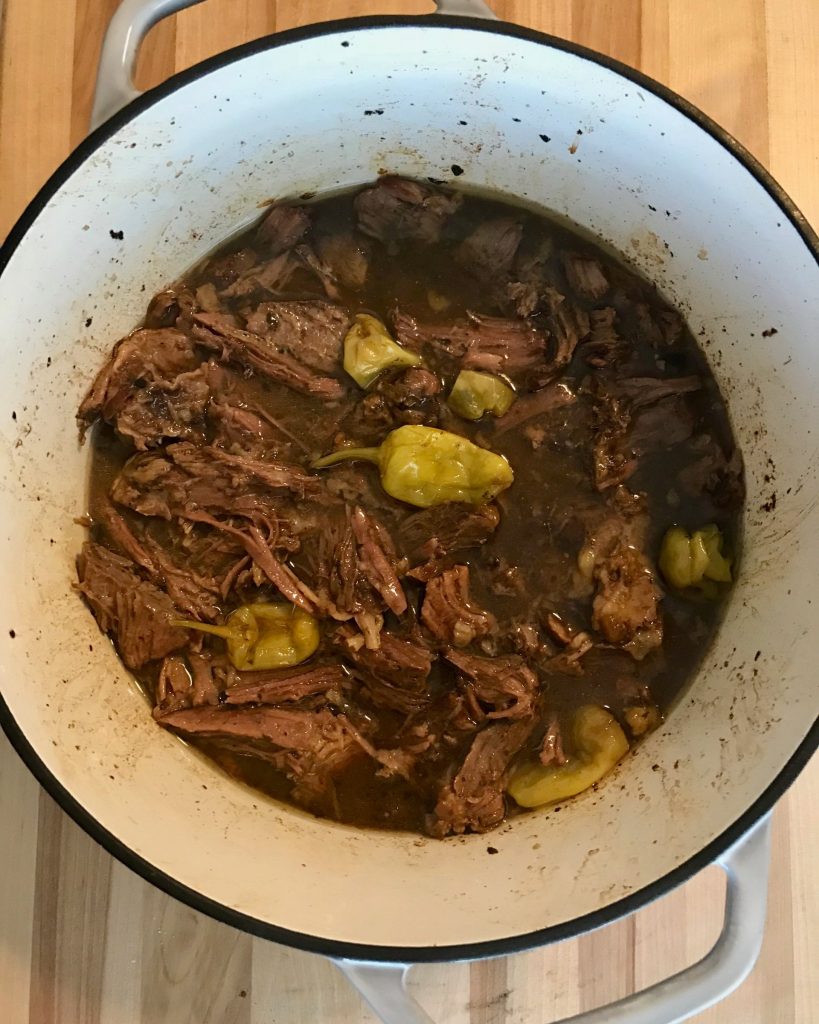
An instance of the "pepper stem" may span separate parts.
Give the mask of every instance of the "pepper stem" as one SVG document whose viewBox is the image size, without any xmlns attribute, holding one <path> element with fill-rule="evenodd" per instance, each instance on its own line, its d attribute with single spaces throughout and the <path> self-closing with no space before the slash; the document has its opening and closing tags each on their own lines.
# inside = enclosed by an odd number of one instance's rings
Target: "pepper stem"
<svg viewBox="0 0 819 1024">
<path fill-rule="evenodd" d="M 216 626 L 200 623 L 193 620 L 181 619 L 172 619 L 170 623 L 173 627 L 195 630 L 220 637 L 227 640 L 238 640 L 242 638 L 242 633 L 234 627 L 224 626 Z"/>
<path fill-rule="evenodd" d="M 322 457 L 316 460 L 311 464 L 311 468 L 316 469 L 321 469 L 349 459 L 361 459 L 378 464 L 380 453 L 380 448 L 376 447 L 372 448 L 346 448 Z"/>
</svg>

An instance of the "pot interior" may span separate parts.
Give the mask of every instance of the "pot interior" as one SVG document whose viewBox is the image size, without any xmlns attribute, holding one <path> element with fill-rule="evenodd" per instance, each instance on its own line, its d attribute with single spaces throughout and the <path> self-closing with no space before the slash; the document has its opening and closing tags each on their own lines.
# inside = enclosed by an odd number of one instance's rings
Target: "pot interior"
<svg viewBox="0 0 819 1024">
<path fill-rule="evenodd" d="M 268 925 L 322 940 L 386 947 L 462 947 L 514 938 L 568 923 L 652 886 L 720 835 L 767 790 L 805 737 L 818 710 L 811 643 L 819 621 L 809 568 L 817 563 L 819 507 L 819 270 L 813 253 L 774 195 L 715 137 L 662 97 L 600 64 L 512 29 L 384 19 L 295 33 L 185 79 L 70 160 L 19 240 L 0 278 L 0 312 L 6 368 L 0 383 L 0 547 L 5 573 L 0 598 L 1 697 L 43 768 L 107 831 L 156 870 L 219 905 Z M 723 626 L 695 681 L 668 719 L 604 785 L 566 807 L 519 817 L 493 834 L 442 841 L 349 829 L 273 803 L 232 781 L 152 722 L 145 701 L 72 588 L 74 557 L 82 541 L 89 451 L 78 445 L 73 413 L 113 340 L 137 326 L 149 296 L 255 217 L 266 200 L 349 187 L 373 179 L 383 170 L 486 188 L 555 211 L 620 249 L 681 308 L 699 338 L 726 397 L 746 463 L 748 491 L 743 564 Z"/>
</svg>

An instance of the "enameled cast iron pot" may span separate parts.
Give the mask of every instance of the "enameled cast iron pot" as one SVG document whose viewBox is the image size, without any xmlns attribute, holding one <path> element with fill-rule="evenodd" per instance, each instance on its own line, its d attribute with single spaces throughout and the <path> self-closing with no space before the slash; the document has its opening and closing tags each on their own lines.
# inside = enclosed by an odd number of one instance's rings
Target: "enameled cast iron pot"
<svg viewBox="0 0 819 1024">
<path fill-rule="evenodd" d="M 46 789 L 90 834 L 135 871 L 191 906 L 255 934 L 333 957 L 390 1024 L 430 1020 L 402 988 L 407 963 L 500 955 L 580 934 L 637 909 L 717 859 L 730 874 L 725 931 L 707 960 L 652 990 L 577 1020 L 661 1024 L 686 1018 L 735 986 L 754 963 L 763 928 L 768 812 L 816 747 L 819 526 L 819 276 L 817 238 L 775 182 L 732 138 L 668 89 L 605 57 L 542 34 L 496 22 L 478 0 L 444 0 L 442 17 L 374 17 L 320 25 L 256 41 L 205 62 L 139 98 L 129 76 L 139 41 L 153 22 L 193 0 L 126 0 L 113 20 L 104 51 L 95 110 L 98 127 L 46 184 L 12 232 L 0 259 L 0 338 L 3 347 L 0 416 L 0 625 L 0 716 L 12 743 Z M 742 570 L 716 642 L 672 715 L 603 786 L 562 811 L 520 816 L 491 835 L 499 856 L 487 856 L 485 837 L 438 840 L 346 828 L 267 801 L 227 778 L 150 720 L 144 700 L 71 587 L 85 506 L 89 450 L 78 446 L 73 413 L 113 340 L 137 326 L 149 296 L 258 214 L 265 200 L 364 184 L 384 169 L 492 190 L 563 214 L 621 250 L 684 310 L 726 397 L 748 470 Z"/>
</svg>

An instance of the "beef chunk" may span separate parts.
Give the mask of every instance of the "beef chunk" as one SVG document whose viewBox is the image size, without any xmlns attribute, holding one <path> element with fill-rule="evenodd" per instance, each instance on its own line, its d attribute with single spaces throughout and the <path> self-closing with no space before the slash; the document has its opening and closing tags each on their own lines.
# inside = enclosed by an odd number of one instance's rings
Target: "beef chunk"
<svg viewBox="0 0 819 1024">
<path fill-rule="evenodd" d="M 476 606 L 470 601 L 469 588 L 469 568 L 464 565 L 456 565 L 430 580 L 427 584 L 421 611 L 421 621 L 440 642 L 458 647 L 463 647 L 490 633 L 497 627 L 492 615 Z"/>
<path fill-rule="evenodd" d="M 674 395 L 639 410 L 634 413 L 628 438 L 628 444 L 637 459 L 650 452 L 669 448 L 688 440 L 692 435 L 694 428 L 694 416 L 684 395 Z"/>
<path fill-rule="evenodd" d="M 416 366 L 403 369 L 388 370 L 380 374 L 365 396 L 357 402 L 343 424 L 343 429 L 358 441 L 379 443 L 387 432 L 406 424 L 436 426 L 439 420 L 441 383 L 437 376 L 425 367 Z"/>
<path fill-rule="evenodd" d="M 553 244 L 551 238 L 547 236 L 524 241 L 518 251 L 511 274 L 513 279 L 505 284 L 505 306 L 517 316 L 526 317 L 538 312 L 553 312 L 557 305 L 564 300 L 564 296 L 555 288 L 555 276 L 553 268 Z"/>
<path fill-rule="evenodd" d="M 156 586 L 141 578 L 132 562 L 93 542 L 86 542 L 77 560 L 79 589 L 92 611 L 102 631 L 112 635 L 124 664 L 131 669 L 138 669 L 150 661 L 161 658 L 187 644 L 187 633 L 170 625 L 171 620 L 178 614 L 170 598 Z"/>
<path fill-rule="evenodd" d="M 742 459 L 739 449 L 735 448 L 728 459 L 722 448 L 710 435 L 702 434 L 692 440 L 691 447 L 696 456 L 695 460 L 681 470 L 678 476 L 679 485 L 684 493 L 693 496 L 709 495 L 716 507 L 725 509 L 738 507 L 744 499 L 745 490 Z"/>
<path fill-rule="evenodd" d="M 683 320 L 675 310 L 652 307 L 643 302 L 636 302 L 633 307 L 637 335 L 639 340 L 650 345 L 659 350 L 671 348 L 679 341 L 683 330 Z"/>
<path fill-rule="evenodd" d="M 570 286 L 577 296 L 593 302 L 599 301 L 609 291 L 609 284 L 601 265 L 597 259 L 580 255 L 575 253 L 565 253 L 562 257 L 563 266 Z"/>
<path fill-rule="evenodd" d="M 156 692 L 156 706 L 153 712 L 155 718 L 186 707 L 214 706 L 218 704 L 218 692 L 214 679 L 212 659 L 209 655 L 189 651 L 187 655 L 187 664 L 183 658 L 175 655 L 165 658 L 160 669 Z"/>
<path fill-rule="evenodd" d="M 595 406 L 595 439 L 593 451 L 593 461 L 595 485 L 599 491 L 621 484 L 633 474 L 637 464 L 628 448 L 627 437 L 631 419 L 627 405 L 612 394 L 603 392 L 600 396 L 601 400 Z"/>
<path fill-rule="evenodd" d="M 219 290 L 223 290 L 234 284 L 258 265 L 259 257 L 253 249 L 244 248 L 233 252 L 217 256 L 208 261 L 203 270 L 203 276 L 207 279 Z"/>
<path fill-rule="evenodd" d="M 223 692 L 221 696 L 222 703 L 233 706 L 251 704 L 275 705 L 296 702 L 314 694 L 325 694 L 331 690 L 341 691 L 347 677 L 341 667 L 336 664 L 318 667 L 256 672 L 238 674 L 236 683 Z"/>
<path fill-rule="evenodd" d="M 294 257 L 293 252 L 287 251 L 265 261 L 254 264 L 228 286 L 221 289 L 219 293 L 221 299 L 249 298 L 260 293 L 271 294 L 279 294 L 285 290 L 301 266 L 300 261 Z"/>
<path fill-rule="evenodd" d="M 636 470 L 640 456 L 651 450 L 672 446 L 688 439 L 693 431 L 694 420 L 685 400 L 685 395 L 702 387 L 700 377 L 664 379 L 643 377 L 625 378 L 598 384 L 595 390 L 595 419 L 594 474 L 596 487 L 602 491 L 626 481 Z"/>
<path fill-rule="evenodd" d="M 261 303 L 246 319 L 247 330 L 263 338 L 268 345 L 277 352 L 289 355 L 311 369 L 325 373 L 336 371 L 341 367 L 342 341 L 351 322 L 348 313 L 340 307 L 319 301 L 281 301 Z"/>
<path fill-rule="evenodd" d="M 340 383 L 333 378 L 315 375 L 310 369 L 287 353 L 276 348 L 260 336 L 238 328 L 223 314 L 202 314 L 194 314 L 192 333 L 202 345 L 274 382 L 280 383 L 296 391 L 323 399 L 330 400 L 340 397 L 342 390 Z"/>
<path fill-rule="evenodd" d="M 609 384 L 610 390 L 620 399 L 628 402 L 632 410 L 648 406 L 667 398 L 695 392 L 702 388 L 702 380 L 699 376 L 691 375 L 684 377 L 671 378 L 637 377 L 617 378 Z"/>
<path fill-rule="evenodd" d="M 606 308 L 591 311 L 589 315 L 590 323 L 590 332 L 583 346 L 583 357 L 587 364 L 597 369 L 617 367 L 626 361 L 632 353 L 633 349 L 619 334 L 615 325 L 617 313 L 613 307 Z"/>
<path fill-rule="evenodd" d="M 439 793 L 434 813 L 427 822 L 428 831 L 433 836 L 442 837 L 451 833 L 462 834 L 468 830 L 475 832 L 486 832 L 501 822 L 505 812 L 504 793 L 511 765 L 533 731 L 534 719 L 493 723 L 477 734 L 461 767 L 452 779 L 443 785 Z"/>
<path fill-rule="evenodd" d="M 456 262 L 470 272 L 482 282 L 494 285 L 508 277 L 522 237 L 523 229 L 519 220 L 508 217 L 499 217 L 480 223 L 457 248 L 454 255 Z"/>
<path fill-rule="evenodd" d="M 190 289 L 185 286 L 179 285 L 161 291 L 154 296 L 149 304 L 146 314 L 145 327 L 149 329 L 168 328 L 176 326 L 183 331 L 188 327 L 191 312 L 198 307 L 197 299 Z"/>
<path fill-rule="evenodd" d="M 522 719 L 530 717 L 534 713 L 539 684 L 536 676 L 520 657 L 512 656 L 490 658 L 474 656 L 450 649 L 444 656 L 468 679 L 465 689 L 467 700 L 475 717 L 479 720 L 485 716 L 491 719 Z M 485 711 L 483 706 L 488 706 L 490 710 Z"/>
<path fill-rule="evenodd" d="M 413 513 L 402 519 L 397 536 L 400 550 L 413 562 L 441 559 L 454 552 L 484 544 L 490 539 L 500 522 L 500 514 L 495 504 L 476 506 L 459 502 L 449 502 Z"/>
<path fill-rule="evenodd" d="M 590 323 L 588 314 L 565 299 L 556 304 L 553 312 L 546 320 L 552 340 L 552 347 L 548 358 L 542 366 L 535 368 L 528 378 L 529 387 L 533 390 L 541 388 L 562 374 L 571 361 L 578 345 L 589 333 Z"/>
<path fill-rule="evenodd" d="M 192 678 L 184 658 L 173 655 L 164 658 L 159 674 L 156 689 L 156 706 L 154 710 L 155 717 L 162 713 L 180 709 L 191 706 Z"/>
<path fill-rule="evenodd" d="M 394 325 L 398 341 L 412 350 L 426 344 L 431 346 L 440 353 L 459 362 L 463 367 L 494 373 L 506 373 L 513 374 L 541 367 L 545 359 L 547 336 L 529 321 L 485 316 L 470 313 L 465 320 L 434 323 L 421 323 L 414 317 L 400 311 L 394 315 Z"/>
<path fill-rule="evenodd" d="M 127 462 L 113 484 L 111 494 L 116 502 L 143 515 L 170 519 L 180 516 L 188 519 L 190 511 L 203 510 L 216 514 L 249 516 L 258 512 L 270 512 L 279 498 L 271 492 L 291 492 L 299 497 L 318 491 L 321 481 L 297 467 L 283 463 L 254 459 L 249 456 L 229 453 L 217 447 L 199 447 L 180 442 L 161 451 L 136 455 Z"/>
<path fill-rule="evenodd" d="M 201 437 L 204 429 L 204 411 L 208 398 L 208 389 L 195 372 L 200 363 L 189 338 L 175 329 L 142 330 L 133 332 L 116 345 L 109 360 L 97 376 L 79 408 L 78 418 L 83 429 L 100 417 L 113 425 L 140 449 L 162 442 L 163 438 Z"/>
<path fill-rule="evenodd" d="M 170 382 L 158 381 L 149 383 L 133 392 L 113 419 L 113 425 L 120 436 L 130 440 L 138 450 L 147 450 L 169 440 L 205 441 L 206 432 L 206 416 L 210 395 L 207 381 L 200 369 L 178 376 Z"/>
<path fill-rule="evenodd" d="M 208 410 L 208 422 L 212 432 L 214 445 L 231 450 L 237 450 L 258 456 L 290 450 L 293 446 L 291 438 L 262 410 L 236 405 L 211 401 Z"/>
<path fill-rule="evenodd" d="M 431 244 L 439 241 L 445 224 L 461 205 L 462 197 L 455 193 L 449 194 L 414 181 L 393 176 L 387 176 L 380 179 L 376 186 L 365 190 L 356 197 L 355 206 L 359 228 L 364 234 L 384 242 L 398 242 L 408 240 Z"/>
<path fill-rule="evenodd" d="M 301 206 L 280 205 L 272 208 L 259 225 L 256 234 L 259 244 L 264 246 L 269 255 L 274 257 L 291 249 L 301 241 L 310 228 L 310 218 L 307 210 Z"/>
<path fill-rule="evenodd" d="M 292 796 L 308 804 L 321 797 L 332 784 L 332 776 L 363 752 L 354 730 L 343 716 L 336 716 L 326 709 L 311 711 L 264 706 L 247 708 L 211 707 L 193 708 L 170 712 L 157 718 L 160 724 L 183 736 L 210 740 L 229 750 L 266 759 L 285 771 L 296 784 Z"/>
<path fill-rule="evenodd" d="M 419 710 L 431 701 L 426 688 L 433 661 L 433 655 L 424 643 L 416 639 L 402 639 L 386 631 L 381 632 L 379 649 L 373 650 L 367 647 L 363 636 L 349 626 L 343 626 L 335 632 L 334 639 L 343 655 L 354 667 L 354 671 L 367 690 L 373 703 L 377 706 L 408 713 Z"/>
<path fill-rule="evenodd" d="M 590 321 L 588 315 L 568 301 L 565 300 L 557 304 L 548 321 L 555 344 L 555 350 L 552 359 L 553 368 L 559 369 L 568 365 L 578 344 L 587 336 L 590 330 Z"/>
<path fill-rule="evenodd" d="M 588 536 L 586 546 L 581 555 L 581 563 L 594 579 L 596 591 L 592 607 L 592 625 L 610 643 L 621 646 L 639 661 L 653 649 L 662 645 L 663 629 L 659 605 L 662 595 L 656 581 L 654 570 L 644 552 L 646 521 L 643 514 L 633 516 L 615 515 L 606 519 Z"/>
<path fill-rule="evenodd" d="M 360 290 L 366 282 L 369 270 L 369 264 L 371 256 L 369 243 L 350 232 L 341 232 L 322 236 L 316 242 L 316 250 L 319 257 L 343 286 L 354 291 Z"/>
<path fill-rule="evenodd" d="M 307 245 L 301 245 L 296 247 L 293 254 L 302 266 L 318 283 L 327 298 L 335 301 L 341 298 L 338 279 L 330 267 L 321 260 L 313 248 Z"/>
<path fill-rule="evenodd" d="M 551 415 L 576 402 L 576 397 L 572 390 L 562 383 L 555 382 L 546 386 L 532 394 L 523 396 L 516 401 L 508 412 L 497 420 L 495 426 L 495 435 L 499 436 L 537 417 Z"/>
</svg>

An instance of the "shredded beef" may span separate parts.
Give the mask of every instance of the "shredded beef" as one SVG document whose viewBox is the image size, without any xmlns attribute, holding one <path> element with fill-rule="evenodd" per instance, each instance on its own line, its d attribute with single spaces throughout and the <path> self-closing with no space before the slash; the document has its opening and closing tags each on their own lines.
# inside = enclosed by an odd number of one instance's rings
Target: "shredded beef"
<svg viewBox="0 0 819 1024">
<path fill-rule="evenodd" d="M 360 506 L 356 506 L 351 517 L 351 523 L 358 547 L 358 558 L 361 569 L 373 588 L 382 598 L 387 607 L 397 615 L 403 614 L 407 607 L 407 600 L 397 575 L 398 560 L 392 540 L 384 528 L 375 517 L 367 514 Z"/>
<path fill-rule="evenodd" d="M 273 514 L 283 491 L 300 497 L 317 491 L 321 482 L 297 467 L 283 463 L 253 459 L 249 456 L 229 453 L 217 447 L 198 447 L 181 442 L 160 451 L 136 455 L 127 462 L 113 483 L 111 493 L 115 501 L 143 515 L 170 519 L 180 516 L 188 518 L 191 511 L 201 510 L 215 514 L 251 516 L 256 513 Z"/>
<path fill-rule="evenodd" d="M 176 565 L 170 555 L 156 541 L 149 537 L 138 539 L 125 520 L 116 510 L 109 506 L 104 511 L 100 519 L 109 539 L 129 558 L 146 572 L 151 581 L 166 591 L 176 607 L 182 612 L 197 619 L 212 622 L 219 616 L 219 586 L 216 579 L 198 574 L 190 568 Z"/>
<path fill-rule="evenodd" d="M 541 311 L 552 312 L 565 297 L 555 288 L 554 272 L 552 266 L 553 242 L 548 236 L 535 239 L 533 243 L 525 241 L 519 248 L 511 275 L 513 279 L 505 285 L 506 297 L 505 304 L 515 315 L 525 317 Z"/>
<path fill-rule="evenodd" d="M 742 457 L 738 448 L 734 448 L 728 458 L 722 448 L 710 435 L 702 434 L 693 439 L 691 446 L 697 455 L 695 460 L 679 472 L 678 479 L 682 491 L 689 496 L 709 495 L 717 508 L 724 509 L 740 504 L 745 495 Z"/>
<path fill-rule="evenodd" d="M 532 394 L 523 396 L 516 401 L 508 412 L 497 420 L 495 428 L 495 436 L 499 436 L 537 417 L 550 415 L 574 403 L 577 398 L 572 390 L 562 383 L 552 383 Z"/>
<path fill-rule="evenodd" d="M 556 716 L 552 716 L 549 722 L 539 750 L 538 756 L 539 762 L 545 766 L 553 764 L 559 766 L 567 763 L 568 759 L 564 751 L 560 726 Z"/>
<path fill-rule="evenodd" d="M 467 679 L 466 689 L 467 699 L 476 717 L 520 719 L 528 718 L 534 713 L 539 684 L 536 676 L 519 656 L 511 656 L 490 658 L 474 656 L 458 651 L 450 650 L 444 655 Z M 485 711 L 482 706 L 488 706 L 490 710 Z"/>
<path fill-rule="evenodd" d="M 319 237 L 316 242 L 316 250 L 320 258 L 338 280 L 348 289 L 359 290 L 366 284 L 369 269 L 371 245 L 366 241 L 348 231 Z"/>
<path fill-rule="evenodd" d="M 518 373 L 532 370 L 544 364 L 548 336 L 530 321 L 486 316 L 471 313 L 463 320 L 435 323 L 423 323 L 407 313 L 399 311 L 393 317 L 397 340 L 413 350 L 427 344 L 446 356 L 458 361 L 463 367 L 495 373 Z"/>
<path fill-rule="evenodd" d="M 188 337 L 174 329 L 141 329 L 118 342 L 110 359 L 97 376 L 79 408 L 78 418 L 84 429 L 100 417 L 110 423 L 140 450 L 158 444 L 165 438 L 203 438 L 205 409 L 209 395 L 207 385 L 195 374 L 200 362 Z"/>
<path fill-rule="evenodd" d="M 572 253 L 567 253 L 562 256 L 564 269 L 570 286 L 575 293 L 581 298 L 596 302 L 603 298 L 609 289 L 609 284 L 602 267 L 597 259 Z"/>
<path fill-rule="evenodd" d="M 310 228 L 310 220 L 308 212 L 304 207 L 282 205 L 273 207 L 258 227 L 256 235 L 260 244 L 264 245 L 269 256 L 276 256 L 287 251 L 299 243 Z"/>
<path fill-rule="evenodd" d="M 663 628 L 659 605 L 662 595 L 656 581 L 654 570 L 642 549 L 646 524 L 642 514 L 634 516 L 615 515 L 602 522 L 587 540 L 588 559 L 596 587 L 592 608 L 592 625 L 610 643 L 623 646 L 637 661 L 662 644 Z"/>
<path fill-rule="evenodd" d="M 385 176 L 372 188 L 364 190 L 356 197 L 355 204 L 359 228 L 364 234 L 384 242 L 397 242 L 408 240 L 431 244 L 438 242 L 445 224 L 461 205 L 462 197 L 456 193 L 448 194 L 417 182 L 392 176 Z"/>
<path fill-rule="evenodd" d="M 421 620 L 437 640 L 445 644 L 463 647 L 492 632 L 496 627 L 495 617 L 471 603 L 469 592 L 469 568 L 464 565 L 456 565 L 430 580 L 427 584 L 421 611 Z"/>
<path fill-rule="evenodd" d="M 221 693 L 221 702 L 230 706 L 253 704 L 275 705 L 296 702 L 315 694 L 325 694 L 331 690 L 341 690 L 347 676 L 338 664 L 318 667 L 301 669 L 285 669 L 273 671 L 262 671 L 238 674 L 238 681 Z"/>
<path fill-rule="evenodd" d="M 342 393 L 341 385 L 334 378 L 315 375 L 308 367 L 260 336 L 237 327 L 223 314 L 196 313 L 193 317 L 192 334 L 203 346 L 221 354 L 225 358 L 240 364 L 270 380 L 284 385 L 296 391 L 327 400 L 338 398 Z"/>
<path fill-rule="evenodd" d="M 689 438 L 694 430 L 694 420 L 684 396 L 702 387 L 700 377 L 691 376 L 683 378 L 625 378 L 597 383 L 595 393 L 595 413 L 594 474 L 596 487 L 601 491 L 626 482 L 637 468 L 639 457 L 652 450 L 675 445 Z"/>
<path fill-rule="evenodd" d="M 330 373 L 339 369 L 343 338 L 350 324 L 348 312 L 340 307 L 319 301 L 279 301 L 262 303 L 246 319 L 247 330 L 263 338 L 268 345 L 277 352 L 287 354 L 317 372 Z"/>
<path fill-rule="evenodd" d="M 397 534 L 398 545 L 403 554 L 413 563 L 429 560 L 433 563 L 455 552 L 484 544 L 491 538 L 500 523 L 500 514 L 495 504 L 477 506 L 459 502 L 449 502 L 412 513 L 403 519 Z"/>
<path fill-rule="evenodd" d="M 433 654 L 422 641 L 415 639 L 402 639 L 386 631 L 380 633 L 380 645 L 376 651 L 366 646 L 363 636 L 349 626 L 341 626 L 335 633 L 334 640 L 361 680 L 375 705 L 407 713 L 418 710 L 428 704 L 431 698 L 425 689 L 433 661 Z"/>
<path fill-rule="evenodd" d="M 207 707 L 185 709 L 171 712 L 157 718 L 160 724 L 182 735 L 216 742 L 225 749 L 266 759 L 286 772 L 295 783 L 294 797 L 309 805 L 321 797 L 332 784 L 332 777 L 362 752 L 354 730 L 343 716 L 335 716 L 328 710 L 307 711 L 264 706 L 247 708 Z"/>
<path fill-rule="evenodd" d="M 493 723 L 477 734 L 462 765 L 453 778 L 440 789 L 434 813 L 426 825 L 430 834 L 440 838 L 451 833 L 462 834 L 468 830 L 475 832 L 485 832 L 493 828 L 503 819 L 505 811 L 504 793 L 510 767 L 515 757 L 521 750 L 534 729 L 535 720 L 532 718 L 518 721 Z"/>
<path fill-rule="evenodd" d="M 139 669 L 147 663 L 187 645 L 187 634 L 169 623 L 178 614 L 169 596 L 153 584 L 141 578 L 132 562 L 93 542 L 86 542 L 77 560 L 79 590 L 92 610 L 102 632 L 112 635 L 124 664 L 131 669 Z"/>
</svg>

